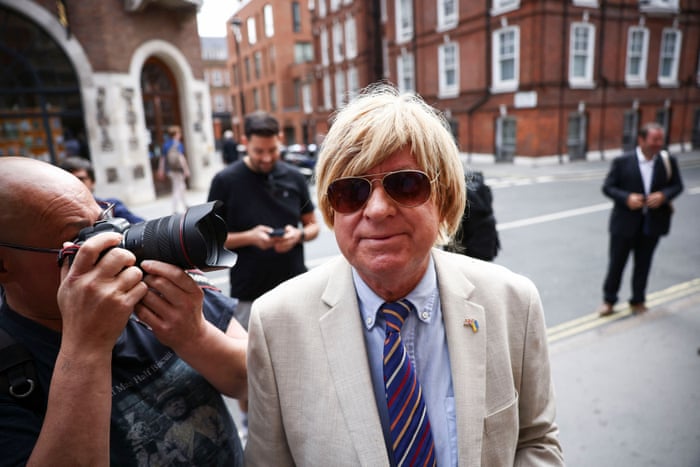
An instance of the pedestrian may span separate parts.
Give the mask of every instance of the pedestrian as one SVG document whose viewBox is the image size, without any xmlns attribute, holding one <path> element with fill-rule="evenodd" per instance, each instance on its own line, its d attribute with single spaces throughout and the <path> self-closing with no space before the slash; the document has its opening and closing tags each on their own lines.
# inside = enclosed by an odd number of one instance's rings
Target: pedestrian
<svg viewBox="0 0 700 467">
<path fill-rule="evenodd" d="M 95 173 L 91 162 L 80 157 L 73 156 L 65 159 L 58 165 L 63 169 L 71 173 L 84 183 L 90 191 L 94 194 L 95 184 Z M 116 198 L 100 198 L 95 196 L 95 200 L 104 205 L 112 205 L 113 216 L 126 219 L 129 223 L 133 224 L 143 222 L 144 219 L 130 211 L 126 205 L 120 200 Z"/>
<path fill-rule="evenodd" d="M 601 317 L 613 315 L 623 273 L 629 256 L 632 252 L 634 260 L 631 284 L 632 293 L 629 303 L 634 315 L 647 311 L 645 294 L 654 252 L 660 238 L 669 233 L 673 209 L 671 201 L 683 191 L 683 185 L 676 158 L 664 150 L 665 131 L 658 123 L 648 123 L 639 130 L 636 149 L 613 160 L 602 188 L 603 193 L 615 202 L 609 220 L 609 235 L 608 266 L 603 285 L 603 303 L 597 311 Z"/>
<path fill-rule="evenodd" d="M 485 181 L 483 173 L 478 171 L 473 171 L 466 175 L 467 201 L 458 232 L 453 240 L 446 246 L 447 250 L 487 261 L 493 261 L 501 247 L 493 207 L 493 195 L 490 187 Z"/>
<path fill-rule="evenodd" d="M 230 130 L 225 130 L 224 135 L 222 146 L 222 158 L 225 165 L 229 165 L 239 159 L 238 148 L 238 142 L 234 138 L 233 132 Z"/>
<path fill-rule="evenodd" d="M 136 256 L 128 249 L 116 248 L 122 237 L 113 231 L 92 236 L 79 247 L 72 262 L 57 263 L 57 254 L 77 237 L 80 230 L 106 218 L 108 212 L 101 209 L 86 186 L 75 177 L 54 165 L 27 158 L 0 157 L 0 258 L 0 328 L 31 356 L 28 360 L 37 374 L 35 384 L 43 390 L 39 404 L 29 406 L 5 386 L 0 387 L 0 458 L 3 465 L 242 465 L 243 452 L 236 427 L 221 394 L 237 398 L 246 398 L 246 333 L 232 316 L 234 301 L 225 295 L 201 286 L 177 266 L 154 260 L 144 260 L 136 267 Z M 188 413 L 218 413 L 217 437 L 207 441 L 208 448 L 190 451 L 177 461 L 164 459 L 171 425 L 157 397 L 170 387 L 188 402 Z M 212 432 L 205 419 L 191 417 L 178 423 L 181 434 Z M 0 382 L 7 381 L 8 374 L 1 368 Z"/>
<path fill-rule="evenodd" d="M 231 296 L 240 299 L 235 313 L 238 320 L 247 328 L 252 301 L 278 284 L 305 271 L 303 242 L 314 239 L 318 234 L 319 230 L 308 188 L 304 178 L 296 168 L 280 160 L 280 133 L 278 121 L 270 114 L 263 112 L 255 112 L 245 117 L 243 142 L 247 149 L 247 154 L 214 176 L 207 200 L 221 200 L 223 204 L 219 212 L 225 221 L 229 230 L 225 246 L 239 255 L 236 264 L 230 271 Z"/>
<path fill-rule="evenodd" d="M 164 179 L 166 174 L 170 178 L 171 182 L 172 209 L 173 213 L 181 213 L 187 210 L 186 191 L 186 180 L 190 175 L 190 171 L 187 159 L 184 153 L 184 147 L 181 140 L 182 136 L 181 130 L 179 126 L 173 125 L 168 128 L 168 137 L 164 144 L 159 163 L 158 173 L 159 179 Z"/>
<path fill-rule="evenodd" d="M 459 226 L 465 203 L 464 173 L 457 148 L 444 119 L 415 94 L 401 94 L 388 84 L 377 84 L 364 91 L 337 113 L 320 151 L 317 175 L 318 205 L 327 225 L 334 230 L 341 256 L 286 282 L 254 301 L 249 328 L 249 433 L 245 459 L 248 466 L 334 465 L 339 466 L 442 465 L 563 465 L 559 441 L 543 311 L 538 292 L 531 281 L 502 267 L 434 247 L 445 243 Z"/>
</svg>

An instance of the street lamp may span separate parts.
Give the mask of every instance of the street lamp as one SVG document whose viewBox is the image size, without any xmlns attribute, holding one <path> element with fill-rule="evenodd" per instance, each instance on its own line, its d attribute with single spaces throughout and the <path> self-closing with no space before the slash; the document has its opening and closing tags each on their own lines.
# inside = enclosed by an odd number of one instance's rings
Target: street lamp
<svg viewBox="0 0 700 467">
<path fill-rule="evenodd" d="M 243 76 L 242 71 L 243 63 L 240 51 L 240 43 L 242 39 L 241 27 L 242 23 L 241 18 L 235 17 L 231 19 L 230 25 L 234 38 L 234 43 L 236 52 L 237 68 L 237 77 L 239 93 L 240 105 L 238 108 L 238 118 L 240 126 L 239 139 L 243 132 L 243 121 L 245 114 L 245 105 L 243 85 Z"/>
</svg>

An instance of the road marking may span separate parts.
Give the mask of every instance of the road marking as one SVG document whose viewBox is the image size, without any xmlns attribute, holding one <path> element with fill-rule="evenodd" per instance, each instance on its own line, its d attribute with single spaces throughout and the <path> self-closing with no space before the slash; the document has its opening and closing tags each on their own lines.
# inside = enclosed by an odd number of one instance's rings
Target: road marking
<svg viewBox="0 0 700 467">
<path fill-rule="evenodd" d="M 501 223 L 497 224 L 497 230 L 500 231 L 507 230 L 541 223 L 553 221 L 585 214 L 607 210 L 612 207 L 612 202 L 608 202 L 590 206 L 562 211 L 515 221 Z"/>
<path fill-rule="evenodd" d="M 627 303 L 621 303 L 614 307 L 615 314 L 602 318 L 595 312 L 570 321 L 553 326 L 547 329 L 548 339 L 550 344 L 567 337 L 585 332 L 586 331 L 626 317 L 631 314 L 631 309 Z M 649 308 L 665 303 L 696 293 L 700 293 L 700 277 L 692 280 L 675 285 L 659 291 L 648 294 L 646 304 Z"/>
</svg>

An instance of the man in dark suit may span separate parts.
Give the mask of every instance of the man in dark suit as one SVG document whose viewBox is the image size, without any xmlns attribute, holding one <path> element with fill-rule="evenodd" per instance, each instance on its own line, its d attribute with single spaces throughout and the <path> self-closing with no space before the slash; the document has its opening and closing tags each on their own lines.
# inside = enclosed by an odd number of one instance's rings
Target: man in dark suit
<svg viewBox="0 0 700 467">
<path fill-rule="evenodd" d="M 600 316 L 608 316 L 614 312 L 613 307 L 618 299 L 618 292 L 623 272 L 629 255 L 634 252 L 634 264 L 632 278 L 632 295 L 628 303 L 635 314 L 646 312 L 645 293 L 654 251 L 661 236 L 668 234 L 673 210 L 671 201 L 682 192 L 683 186 L 676 159 L 664 152 L 664 129 L 656 123 L 648 123 L 639 131 L 637 151 L 627 153 L 614 160 L 602 188 L 604 194 L 615 202 L 610 218 L 609 227 L 610 236 L 608 269 L 603 286 L 604 300 L 598 311 Z"/>
</svg>

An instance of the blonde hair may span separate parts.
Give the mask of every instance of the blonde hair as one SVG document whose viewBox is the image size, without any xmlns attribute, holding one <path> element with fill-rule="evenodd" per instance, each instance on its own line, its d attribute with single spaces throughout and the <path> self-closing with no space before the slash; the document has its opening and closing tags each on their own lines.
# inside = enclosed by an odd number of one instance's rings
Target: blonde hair
<svg viewBox="0 0 700 467">
<path fill-rule="evenodd" d="M 466 200 L 464 172 L 457 147 L 444 117 L 419 96 L 412 94 L 400 94 L 396 88 L 386 83 L 376 83 L 365 88 L 360 95 L 335 114 L 331 127 L 322 144 L 316 168 L 316 180 L 319 208 L 327 225 L 332 229 L 334 222 L 334 212 L 328 201 L 326 194 L 329 184 L 338 178 L 364 174 L 374 166 L 382 162 L 403 148 L 410 148 L 419 168 L 435 181 L 432 185 L 432 197 L 439 211 L 440 223 L 437 244 L 446 244 L 459 227 Z"/>
</svg>

